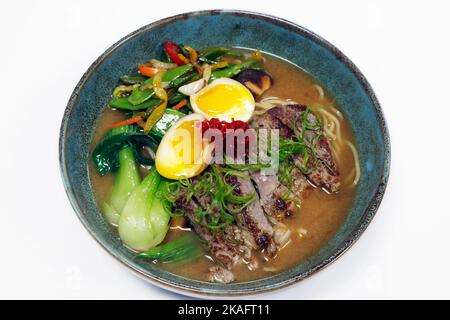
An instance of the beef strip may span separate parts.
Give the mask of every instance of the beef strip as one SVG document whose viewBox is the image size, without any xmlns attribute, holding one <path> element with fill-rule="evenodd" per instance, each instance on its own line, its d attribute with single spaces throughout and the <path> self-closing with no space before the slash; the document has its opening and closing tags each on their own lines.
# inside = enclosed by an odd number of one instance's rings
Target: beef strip
<svg viewBox="0 0 450 320">
<path fill-rule="evenodd" d="M 254 194 L 256 195 L 256 199 L 239 213 L 237 214 L 236 218 L 238 225 L 248 230 L 253 236 L 255 242 L 259 248 L 264 249 L 270 254 L 274 254 L 277 249 L 273 240 L 273 228 L 265 215 L 260 203 L 259 198 L 251 180 L 246 178 L 231 175 L 226 178 L 228 183 L 234 186 L 234 193 L 238 195 L 249 195 Z M 247 174 L 249 173 L 244 171 L 243 174 Z"/>
<path fill-rule="evenodd" d="M 241 255 L 247 259 L 251 259 L 252 255 L 252 250 L 258 248 L 250 232 L 244 228 L 240 227 L 235 224 L 231 224 L 224 229 L 225 240 L 231 241 L 232 243 L 236 245 L 237 250 L 241 253 Z M 200 196 L 194 196 L 198 204 L 205 210 L 211 213 L 212 215 L 219 216 L 220 212 L 218 207 L 213 205 L 213 195 L 206 193 Z M 193 178 L 192 183 L 194 185 L 197 183 L 200 176 L 196 176 L 198 177 Z"/>
<path fill-rule="evenodd" d="M 309 160 L 308 167 L 312 167 L 314 168 L 311 173 L 307 174 L 308 179 L 316 186 L 324 189 L 328 192 L 334 193 L 340 190 L 340 177 L 338 169 L 333 157 L 329 144 L 322 130 L 308 130 L 305 134 L 307 137 L 307 143 L 314 140 L 314 136 L 321 134 L 317 142 L 314 146 L 315 153 L 319 161 L 315 161 L 311 156 Z M 296 119 L 298 119 L 298 114 L 305 112 L 306 107 L 301 105 L 294 104 L 290 105 L 280 106 L 270 109 L 267 113 L 271 117 L 270 119 L 276 118 L 278 122 L 277 125 L 281 125 L 290 128 L 292 128 Z M 301 155 L 294 156 L 294 162 L 298 168 L 301 168 L 303 159 Z M 309 113 L 308 119 L 311 123 L 315 123 L 317 119 L 313 113 Z M 297 122 L 295 124 L 298 131 L 301 132 L 301 124 Z M 286 128 L 283 132 L 288 132 Z"/>
<path fill-rule="evenodd" d="M 283 200 L 289 192 L 288 188 L 281 184 L 277 176 L 275 175 L 263 175 L 261 171 L 250 171 L 252 180 L 253 180 L 258 190 L 260 197 L 260 203 L 267 215 L 278 218 L 290 217 L 294 213 L 295 207 L 294 203 L 289 201 Z"/>
<path fill-rule="evenodd" d="M 339 175 L 338 169 L 332 155 L 331 149 L 322 129 L 317 130 L 308 130 L 305 134 L 307 138 L 307 143 L 314 140 L 314 138 L 317 134 L 321 134 L 320 138 L 314 146 L 314 149 L 317 156 L 325 165 L 330 171 L 335 176 Z M 280 106 L 272 108 L 268 112 L 270 115 L 276 118 L 287 127 L 291 128 L 295 125 L 300 134 L 302 130 L 301 121 L 298 121 L 300 115 L 306 110 L 306 105 L 290 104 L 290 105 Z M 317 116 L 313 113 L 308 113 L 308 121 L 312 124 L 317 123 Z"/>
<path fill-rule="evenodd" d="M 204 241 L 214 260 L 222 265 L 229 270 L 240 263 L 242 259 L 238 250 L 224 239 L 220 233 L 214 234 L 207 228 L 198 223 L 195 212 L 200 207 L 192 200 L 186 200 L 186 193 L 181 192 L 174 204 L 174 208 L 181 209 L 184 213 L 185 217 L 189 220 L 195 231 Z"/>
<path fill-rule="evenodd" d="M 284 138 L 288 138 L 293 135 L 293 131 L 291 130 L 291 126 L 287 126 L 282 123 L 279 118 L 272 115 L 268 112 L 258 116 L 254 116 L 250 122 L 250 126 L 256 131 L 260 129 L 264 129 L 271 130 L 276 129 L 280 130 L 280 137 Z"/>
<path fill-rule="evenodd" d="M 308 186 L 306 179 L 298 170 L 292 171 L 292 176 L 294 183 L 292 190 L 290 190 L 280 182 L 277 175 L 264 175 L 262 171 L 258 170 L 252 171 L 250 173 L 259 193 L 261 205 L 263 206 L 265 212 L 268 216 L 275 217 L 279 219 L 290 216 L 294 213 L 295 205 L 292 201 L 284 200 L 287 198 L 292 198 L 301 199 L 302 193 Z M 255 117 L 250 124 L 254 130 L 266 129 L 268 130 L 279 129 L 281 137 L 288 138 L 294 134 L 292 132 L 287 126 L 283 125 L 279 119 L 267 113 L 266 113 L 258 117 Z"/>
</svg>

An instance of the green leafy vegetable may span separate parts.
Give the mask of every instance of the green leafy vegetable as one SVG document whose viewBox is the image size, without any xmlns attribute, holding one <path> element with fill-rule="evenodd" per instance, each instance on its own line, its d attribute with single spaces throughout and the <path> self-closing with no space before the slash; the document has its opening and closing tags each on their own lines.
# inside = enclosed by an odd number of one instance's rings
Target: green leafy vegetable
<svg viewBox="0 0 450 320">
<path fill-rule="evenodd" d="M 160 230 L 154 229 L 150 217 L 156 191 L 161 180 L 161 178 L 154 166 L 141 183 L 140 185 L 135 188 L 125 205 L 121 214 L 118 227 L 119 235 L 122 241 L 127 245 L 133 249 L 141 251 L 148 250 L 155 242 L 155 235 L 157 235 Z"/>
<path fill-rule="evenodd" d="M 166 263 L 187 262 L 195 259 L 201 256 L 203 252 L 202 251 L 201 243 L 194 236 L 190 235 L 186 235 L 178 238 L 172 241 L 160 246 L 155 247 L 139 254 L 134 257 L 137 259 L 154 259 L 162 263 Z"/>
<path fill-rule="evenodd" d="M 162 138 L 172 125 L 183 117 L 185 116 L 185 114 L 175 110 L 171 109 L 166 109 L 166 110 L 164 114 L 160 120 L 153 126 L 150 132 L 155 137 L 162 139 Z"/>
<path fill-rule="evenodd" d="M 153 240 L 149 247 L 153 247 L 161 243 L 164 239 L 169 229 L 170 213 L 166 209 L 164 202 L 160 195 L 162 191 L 167 188 L 168 180 L 162 179 L 157 189 L 151 208 L 149 218 L 149 222 L 151 226 L 153 233 Z"/>
<path fill-rule="evenodd" d="M 140 164 L 149 165 L 153 163 L 152 159 L 144 158 L 140 149 L 144 146 L 148 146 L 152 151 L 156 152 L 160 138 L 151 134 L 145 135 L 138 127 L 131 125 L 126 125 L 114 128 L 107 132 L 104 137 L 96 147 L 93 152 L 92 157 L 95 167 L 100 175 L 104 175 L 110 171 L 117 169 L 119 165 L 119 151 L 126 146 L 131 146 L 135 152 L 135 154 Z"/>
<path fill-rule="evenodd" d="M 135 155 L 138 162 L 139 163 L 146 166 L 154 164 L 155 153 L 158 147 L 159 143 L 159 138 L 150 133 L 150 134 L 146 135 L 140 132 L 141 133 L 131 136 L 130 142 L 134 150 Z M 148 155 L 144 155 L 143 152 L 146 151 L 151 153 Z M 149 149 L 144 150 L 144 147 L 151 148 Z"/>
<path fill-rule="evenodd" d="M 118 155 L 119 161 L 119 169 L 115 178 L 110 197 L 108 202 L 105 202 L 103 205 L 105 216 L 110 223 L 114 225 L 118 224 L 121 212 L 133 190 L 140 184 L 141 180 L 135 159 L 133 149 L 130 147 L 125 147 L 119 151 Z"/>
<path fill-rule="evenodd" d="M 139 132 L 137 127 L 126 125 L 128 126 L 123 126 L 112 129 L 105 134 L 105 136 L 96 147 L 93 152 L 92 157 L 95 167 L 101 176 L 105 175 L 108 172 L 117 168 L 118 166 L 118 152 L 129 142 L 131 137 Z"/>
</svg>

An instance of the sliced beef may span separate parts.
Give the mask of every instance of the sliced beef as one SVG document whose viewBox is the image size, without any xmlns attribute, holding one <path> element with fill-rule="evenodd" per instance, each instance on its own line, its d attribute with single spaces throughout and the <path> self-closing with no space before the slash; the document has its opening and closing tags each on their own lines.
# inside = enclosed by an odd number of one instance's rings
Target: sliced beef
<svg viewBox="0 0 450 320">
<path fill-rule="evenodd" d="M 276 247 L 273 241 L 273 228 L 265 215 L 260 203 L 259 198 L 251 180 L 247 178 L 239 177 L 230 175 L 226 178 L 228 183 L 234 186 L 234 193 L 238 195 L 249 195 L 256 194 L 256 199 L 241 211 L 243 212 L 238 213 L 236 217 L 238 225 L 248 230 L 252 235 L 257 246 L 262 249 L 266 249 L 269 254 L 274 254 L 276 251 Z M 247 172 L 243 172 L 244 174 L 248 174 Z"/>
<path fill-rule="evenodd" d="M 340 190 L 340 177 L 338 169 L 334 159 L 327 139 L 321 128 L 317 130 L 309 130 L 305 133 L 306 139 L 306 143 L 309 147 L 313 147 L 316 155 L 319 162 L 310 157 L 308 167 L 314 168 L 312 172 L 306 176 L 316 186 L 324 189 L 328 192 L 334 193 Z M 271 118 L 277 119 L 277 124 L 289 128 L 282 131 L 289 132 L 290 128 L 295 128 L 300 132 L 302 131 L 301 124 L 298 120 L 305 111 L 306 107 L 301 105 L 294 104 L 282 106 L 274 107 L 267 112 Z M 317 122 L 317 118 L 314 113 L 308 113 L 308 121 L 313 124 Z M 302 168 L 302 156 L 299 155 L 295 157 L 295 163 L 298 168 Z M 317 140 L 314 146 L 311 146 L 311 141 Z M 319 135 L 318 141 L 315 137 Z M 262 121 L 258 119 L 258 124 Z"/>
<path fill-rule="evenodd" d="M 315 166 L 311 173 L 307 175 L 308 178 L 314 185 L 324 189 L 328 192 L 334 193 L 339 191 L 341 185 L 340 176 L 338 175 L 333 175 L 327 167 L 320 161 L 316 161 L 315 163 L 309 163 L 308 166 Z M 294 158 L 294 161 L 297 167 L 300 168 L 302 167 L 302 156 L 299 155 Z"/>
<path fill-rule="evenodd" d="M 235 245 L 236 249 L 240 252 L 242 256 L 249 260 L 252 256 L 252 250 L 258 248 L 250 232 L 247 230 L 235 224 L 232 224 L 225 228 L 224 232 L 225 240 Z M 205 193 L 201 196 L 196 196 L 195 199 L 198 204 L 205 210 L 211 214 L 215 216 L 219 216 L 220 214 L 219 208 L 213 204 L 214 199 L 212 194 Z M 195 186 L 198 181 L 198 176 L 195 178 L 193 178 L 192 183 Z"/>
<path fill-rule="evenodd" d="M 265 175 L 262 171 L 258 170 L 250 172 L 252 179 L 257 187 L 260 198 L 261 205 L 262 205 L 266 214 L 279 219 L 290 216 L 294 213 L 295 205 L 292 201 L 284 200 L 290 198 L 301 199 L 303 191 L 309 186 L 305 178 L 297 168 L 292 173 L 294 184 L 291 191 L 280 182 L 277 175 Z M 269 130 L 278 129 L 282 138 L 290 138 L 294 133 L 277 118 L 267 113 L 266 113 L 258 117 L 255 117 L 250 124 L 254 130 L 264 129 Z"/>
<path fill-rule="evenodd" d="M 293 131 L 291 130 L 291 126 L 287 126 L 282 123 L 277 117 L 273 116 L 268 112 L 261 115 L 253 117 L 249 125 L 256 131 L 260 129 L 265 129 L 269 130 L 276 129 L 280 130 L 280 137 L 284 138 L 288 138 L 293 135 Z"/>
<path fill-rule="evenodd" d="M 280 106 L 270 109 L 267 113 L 276 118 L 282 123 L 290 128 L 295 127 L 300 133 L 302 132 L 301 119 L 302 115 L 306 110 L 306 106 L 295 104 Z M 314 137 L 320 133 L 321 137 L 313 147 L 317 156 L 328 168 L 333 175 L 339 175 L 339 173 L 326 137 L 324 136 L 322 128 L 317 130 L 308 130 L 305 134 L 307 138 L 305 143 L 310 143 L 314 141 Z M 309 113 L 307 120 L 312 124 L 317 123 L 317 116 L 313 113 Z"/>
<path fill-rule="evenodd" d="M 214 234 L 207 228 L 200 224 L 195 214 L 199 207 L 195 202 L 191 200 L 187 201 L 185 192 L 181 192 L 178 198 L 175 202 L 173 207 L 183 210 L 185 217 L 189 220 L 195 231 L 204 241 L 207 245 L 208 249 L 214 260 L 230 270 L 236 265 L 240 263 L 242 259 L 238 250 L 224 239 L 220 233 Z"/>
<path fill-rule="evenodd" d="M 260 197 L 260 203 L 263 208 L 265 213 L 271 217 L 280 218 L 288 217 L 293 215 L 295 208 L 295 204 L 289 201 L 283 200 L 290 193 L 287 187 L 286 187 L 280 183 L 278 177 L 275 175 L 265 175 L 260 171 L 251 171 L 250 174 L 258 190 Z"/>
</svg>

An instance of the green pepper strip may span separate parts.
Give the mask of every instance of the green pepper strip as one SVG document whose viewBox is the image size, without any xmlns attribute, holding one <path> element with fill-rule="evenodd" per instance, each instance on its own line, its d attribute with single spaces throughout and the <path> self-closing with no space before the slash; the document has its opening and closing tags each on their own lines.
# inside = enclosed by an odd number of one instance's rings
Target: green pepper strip
<svg viewBox="0 0 450 320">
<path fill-rule="evenodd" d="M 212 73 L 209 82 L 211 82 L 219 78 L 226 77 L 230 78 L 235 76 L 241 72 L 247 69 L 251 69 L 260 70 L 262 69 L 262 66 L 260 62 L 252 61 L 248 61 L 241 64 L 237 64 L 231 65 L 223 69 L 217 70 L 213 72 Z"/>
<path fill-rule="evenodd" d="M 128 100 L 128 98 L 114 98 L 110 100 L 109 105 L 110 107 L 119 109 L 124 110 L 135 111 L 147 109 L 152 108 L 157 105 L 161 103 L 161 99 L 150 99 L 146 101 L 143 103 L 136 105 L 131 104 Z"/>
</svg>

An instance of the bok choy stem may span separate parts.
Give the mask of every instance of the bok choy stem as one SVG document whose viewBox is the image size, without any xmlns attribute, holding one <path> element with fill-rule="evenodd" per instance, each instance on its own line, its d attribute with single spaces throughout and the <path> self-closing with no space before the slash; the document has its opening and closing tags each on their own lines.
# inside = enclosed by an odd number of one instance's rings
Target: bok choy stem
<svg viewBox="0 0 450 320">
<path fill-rule="evenodd" d="M 134 151 L 129 145 L 119 151 L 118 155 L 119 161 L 119 169 L 115 178 L 109 201 L 103 204 L 104 212 L 106 219 L 112 224 L 116 226 L 118 225 L 120 217 L 120 213 L 123 209 L 129 197 L 134 189 L 140 184 L 141 180 L 134 155 Z"/>
<path fill-rule="evenodd" d="M 118 229 L 121 240 L 127 245 L 132 248 L 139 251 L 149 249 L 154 242 L 155 230 L 154 231 L 150 222 L 150 215 L 156 191 L 160 182 L 161 178 L 154 166 L 149 173 L 144 179 L 139 186 L 135 188 L 124 207 L 120 217 Z"/>
</svg>

